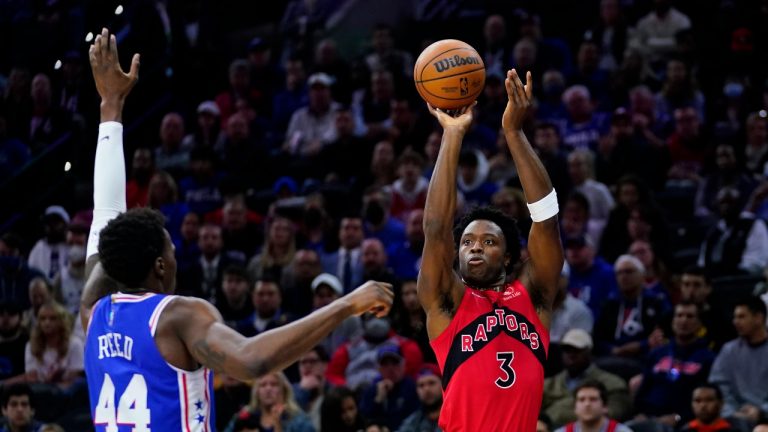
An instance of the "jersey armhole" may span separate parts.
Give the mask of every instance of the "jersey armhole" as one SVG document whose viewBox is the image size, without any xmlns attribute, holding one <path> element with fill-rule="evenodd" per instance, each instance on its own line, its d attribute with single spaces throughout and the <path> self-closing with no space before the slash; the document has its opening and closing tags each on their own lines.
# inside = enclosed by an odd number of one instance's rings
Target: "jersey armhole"
<svg viewBox="0 0 768 432">
<path fill-rule="evenodd" d="M 151 336 L 154 338 L 159 321 L 162 313 L 165 308 L 176 296 L 167 296 L 160 301 L 151 315 L 148 323 L 150 330 Z"/>
</svg>

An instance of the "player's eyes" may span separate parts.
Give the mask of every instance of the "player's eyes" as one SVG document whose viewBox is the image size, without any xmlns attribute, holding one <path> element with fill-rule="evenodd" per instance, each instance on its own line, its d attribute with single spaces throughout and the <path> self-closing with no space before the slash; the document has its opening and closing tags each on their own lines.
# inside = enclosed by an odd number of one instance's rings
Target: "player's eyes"
<svg viewBox="0 0 768 432">
<path fill-rule="evenodd" d="M 494 241 L 489 239 L 490 240 L 485 240 L 485 244 L 488 245 L 493 245 L 494 243 Z"/>
<path fill-rule="evenodd" d="M 466 239 L 463 241 L 463 245 L 465 245 L 465 246 L 470 244 L 470 240 Z"/>
</svg>

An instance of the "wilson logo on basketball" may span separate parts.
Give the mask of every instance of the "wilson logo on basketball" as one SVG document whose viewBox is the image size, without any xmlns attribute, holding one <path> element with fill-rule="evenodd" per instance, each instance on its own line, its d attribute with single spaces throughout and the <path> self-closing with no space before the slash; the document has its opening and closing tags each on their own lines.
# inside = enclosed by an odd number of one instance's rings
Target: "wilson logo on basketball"
<svg viewBox="0 0 768 432">
<path fill-rule="evenodd" d="M 452 68 L 465 65 L 470 65 L 474 64 L 478 65 L 481 64 L 479 59 L 471 56 L 463 57 L 456 55 L 451 58 L 447 58 L 437 61 L 433 63 L 438 73 L 441 73 Z"/>
</svg>

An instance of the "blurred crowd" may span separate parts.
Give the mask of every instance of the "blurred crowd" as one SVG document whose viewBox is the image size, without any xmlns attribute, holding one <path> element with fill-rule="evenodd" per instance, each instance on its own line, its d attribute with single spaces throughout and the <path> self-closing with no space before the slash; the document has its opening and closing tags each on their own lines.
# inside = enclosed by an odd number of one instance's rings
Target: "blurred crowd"
<svg viewBox="0 0 768 432">
<path fill-rule="evenodd" d="M 99 107 L 86 57 L 88 34 L 106 25 L 117 35 L 121 56 L 142 55 L 141 78 L 126 106 L 127 207 L 150 207 L 162 213 L 177 251 L 177 294 L 201 297 L 216 305 L 227 325 L 249 337 L 299 319 L 371 279 L 395 285 L 395 304 L 388 318 L 351 317 L 293 366 L 248 384 L 216 376 L 217 427 L 227 431 L 435 431 L 442 401 L 440 373 L 425 330 L 425 316 L 415 293 L 424 240 L 422 217 L 428 183 L 440 147 L 441 132 L 414 90 L 412 67 L 423 47 L 449 36 L 472 44 L 484 59 L 487 78 L 459 159 L 459 216 L 475 205 L 493 205 L 517 219 L 524 253 L 531 222 L 517 172 L 499 128 L 507 97 L 503 81 L 508 68 L 532 72 L 535 103 L 524 130 L 557 188 L 566 261 L 554 310 L 543 403 L 539 431 L 570 430 L 667 431 L 766 431 L 768 420 L 768 279 L 768 0 L 594 0 L 577 2 L 465 0 L 297 0 L 248 5 L 228 0 L 5 1 L 0 9 L 0 191 L 31 196 L 19 218 L 0 221 L 0 378 L 5 430 L 88 430 L 90 421 L 83 371 L 83 330 L 75 323 L 84 282 L 85 246 L 91 219 L 92 163 Z M 65 170 L 36 170 L 52 157 L 68 161 Z"/>
</svg>

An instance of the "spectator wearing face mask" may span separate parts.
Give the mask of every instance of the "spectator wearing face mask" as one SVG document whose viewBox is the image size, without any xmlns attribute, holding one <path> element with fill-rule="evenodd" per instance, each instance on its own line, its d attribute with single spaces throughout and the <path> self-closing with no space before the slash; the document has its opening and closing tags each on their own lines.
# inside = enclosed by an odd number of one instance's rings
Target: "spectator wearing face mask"
<svg viewBox="0 0 768 432">
<path fill-rule="evenodd" d="M 47 207 L 44 213 L 43 218 L 45 236 L 37 242 L 30 252 L 28 260 L 28 265 L 43 272 L 50 281 L 67 263 L 66 229 L 70 221 L 70 216 L 64 208 L 57 205 Z"/>
<path fill-rule="evenodd" d="M 352 389 L 360 389 L 369 386 L 379 374 L 377 357 L 379 349 L 385 346 L 398 346 L 405 361 L 405 374 L 414 377 L 423 360 L 422 353 L 416 343 L 395 333 L 388 318 L 379 318 L 372 316 L 366 316 L 363 322 L 363 334 L 338 348 L 332 356 L 327 372 L 327 378 L 330 383 L 336 386 L 344 385 Z"/>
</svg>

